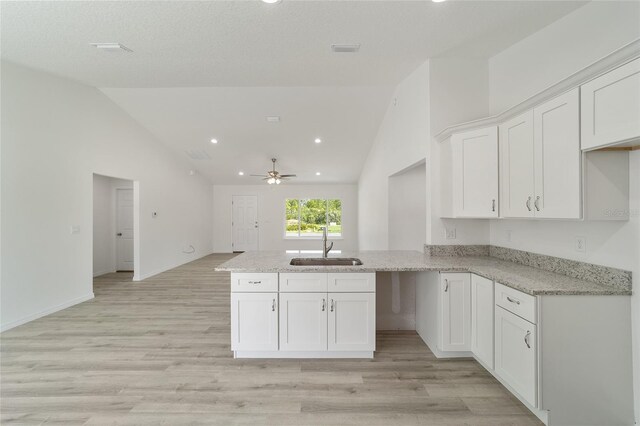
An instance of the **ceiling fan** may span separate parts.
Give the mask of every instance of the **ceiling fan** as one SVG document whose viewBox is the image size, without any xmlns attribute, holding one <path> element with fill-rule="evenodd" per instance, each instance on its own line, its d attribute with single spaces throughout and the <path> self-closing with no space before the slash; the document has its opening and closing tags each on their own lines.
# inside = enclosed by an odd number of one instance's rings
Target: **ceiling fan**
<svg viewBox="0 0 640 426">
<path fill-rule="evenodd" d="M 276 158 L 272 158 L 271 160 L 273 164 L 273 169 L 270 171 L 268 171 L 266 176 L 264 175 L 252 174 L 249 176 L 259 177 L 263 177 L 263 180 L 266 180 L 268 184 L 279 184 L 283 181 L 296 176 L 295 174 L 280 174 L 275 168 Z"/>
</svg>

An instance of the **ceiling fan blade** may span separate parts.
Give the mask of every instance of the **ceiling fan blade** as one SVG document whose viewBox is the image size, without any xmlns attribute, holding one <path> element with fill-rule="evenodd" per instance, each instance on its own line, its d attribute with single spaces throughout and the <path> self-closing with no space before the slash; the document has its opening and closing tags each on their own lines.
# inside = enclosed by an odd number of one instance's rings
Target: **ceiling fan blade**
<svg viewBox="0 0 640 426">
<path fill-rule="evenodd" d="M 280 175 L 281 178 L 286 178 L 295 177 L 298 175 L 294 174 L 286 174 L 284 175 Z"/>
<path fill-rule="evenodd" d="M 251 174 L 248 176 L 259 177 L 263 177 L 266 175 L 260 174 Z"/>
</svg>

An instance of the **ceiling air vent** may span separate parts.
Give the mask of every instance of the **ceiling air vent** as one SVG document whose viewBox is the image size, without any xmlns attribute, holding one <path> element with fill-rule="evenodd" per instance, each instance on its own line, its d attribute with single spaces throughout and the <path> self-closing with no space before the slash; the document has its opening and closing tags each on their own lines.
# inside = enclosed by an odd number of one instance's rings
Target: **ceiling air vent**
<svg viewBox="0 0 640 426">
<path fill-rule="evenodd" d="M 118 43 L 90 43 L 90 45 L 95 47 L 100 50 L 107 51 L 119 51 L 132 52 L 132 50 L 122 44 Z"/>
<path fill-rule="evenodd" d="M 354 53 L 358 52 L 360 48 L 360 44 L 332 44 L 331 47 L 332 51 L 336 53 Z"/>
<path fill-rule="evenodd" d="M 185 152 L 190 159 L 195 160 L 210 160 L 211 158 L 208 153 L 202 150 L 186 150 Z"/>
</svg>

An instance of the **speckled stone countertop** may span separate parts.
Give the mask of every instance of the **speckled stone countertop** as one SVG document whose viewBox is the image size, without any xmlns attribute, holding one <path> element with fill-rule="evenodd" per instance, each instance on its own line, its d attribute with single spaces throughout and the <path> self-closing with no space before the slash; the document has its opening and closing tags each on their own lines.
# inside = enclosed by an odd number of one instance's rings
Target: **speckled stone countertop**
<svg viewBox="0 0 640 426">
<path fill-rule="evenodd" d="M 631 290 L 574 278 L 564 275 L 487 256 L 471 256 L 449 257 L 431 256 L 415 251 L 345 251 L 328 257 L 354 257 L 362 260 L 363 266 L 290 266 L 289 261 L 295 257 L 321 257 L 316 254 L 292 254 L 276 251 L 254 251 L 241 254 L 217 267 L 215 271 L 242 272 L 380 272 L 386 271 L 411 272 L 430 271 L 453 272 L 471 272 L 532 295 L 631 295 Z"/>
</svg>

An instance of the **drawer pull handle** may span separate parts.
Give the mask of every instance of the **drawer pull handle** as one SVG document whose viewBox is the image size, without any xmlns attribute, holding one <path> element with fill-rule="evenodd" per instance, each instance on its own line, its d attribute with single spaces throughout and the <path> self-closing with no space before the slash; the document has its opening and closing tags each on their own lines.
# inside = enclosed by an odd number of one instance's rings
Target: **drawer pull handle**
<svg viewBox="0 0 640 426">
<path fill-rule="evenodd" d="M 276 308 L 276 302 L 275 297 L 272 301 L 272 311 L 275 312 Z"/>
<path fill-rule="evenodd" d="M 335 300 L 331 299 L 330 310 L 332 312 L 334 312 L 334 301 Z"/>
<path fill-rule="evenodd" d="M 529 338 L 531 333 L 530 331 L 527 331 L 526 335 L 525 333 L 524 341 L 527 347 L 528 348 L 530 349 L 531 347 L 529 342 Z"/>
<path fill-rule="evenodd" d="M 526 202 L 526 206 L 528 210 L 528 211 L 532 211 L 531 206 L 531 198 L 533 197 L 529 196 Z"/>
<path fill-rule="evenodd" d="M 326 299 L 323 298 L 322 301 L 322 311 L 324 312 L 326 308 Z"/>
<path fill-rule="evenodd" d="M 520 305 L 521 302 L 518 300 L 512 299 L 512 298 L 508 296 L 506 297 L 509 302 L 514 303 L 518 305 Z"/>
<path fill-rule="evenodd" d="M 449 284 L 448 279 L 445 279 L 445 287 L 444 292 L 447 292 L 449 288 Z"/>
<path fill-rule="evenodd" d="M 540 197 L 541 196 L 537 196 L 534 202 L 534 204 L 536 211 L 540 211 L 539 205 Z"/>
<path fill-rule="evenodd" d="M 252 284 L 261 284 L 261 281 L 250 281 L 247 283 Z"/>
<path fill-rule="evenodd" d="M 493 212 L 497 211 L 495 210 L 496 206 L 496 201 L 494 198 L 492 201 L 492 212 Z"/>
</svg>

